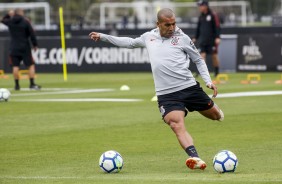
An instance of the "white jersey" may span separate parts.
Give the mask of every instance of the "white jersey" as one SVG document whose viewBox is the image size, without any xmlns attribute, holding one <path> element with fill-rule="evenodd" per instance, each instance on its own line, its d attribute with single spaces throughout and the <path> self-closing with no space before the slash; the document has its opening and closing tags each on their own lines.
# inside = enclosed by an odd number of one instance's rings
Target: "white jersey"
<svg viewBox="0 0 282 184">
<path fill-rule="evenodd" d="M 148 51 L 149 57 L 150 62 L 154 80 L 156 95 L 162 95 L 172 93 L 186 88 L 191 86 L 196 85 L 196 81 L 189 69 L 190 60 L 195 63 L 200 74 L 207 86 L 212 83 L 205 61 L 204 61 L 188 35 L 184 34 L 182 30 L 176 27 L 174 34 L 169 38 L 160 37 L 160 33 L 158 28 L 152 30 L 143 34 L 135 39 L 127 37 L 117 37 L 100 33 L 100 38 L 102 41 L 109 42 L 115 45 L 120 47 L 131 48 L 146 47 Z"/>
</svg>

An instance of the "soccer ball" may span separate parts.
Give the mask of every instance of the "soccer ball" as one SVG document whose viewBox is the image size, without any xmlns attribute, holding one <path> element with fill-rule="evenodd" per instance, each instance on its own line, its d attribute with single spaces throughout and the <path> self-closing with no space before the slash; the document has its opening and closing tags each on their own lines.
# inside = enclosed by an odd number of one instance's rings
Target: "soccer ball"
<svg viewBox="0 0 282 184">
<path fill-rule="evenodd" d="M 235 171 L 238 165 L 238 160 L 236 156 L 233 152 L 226 150 L 222 150 L 215 155 L 213 159 L 213 166 L 214 168 L 218 173 L 233 172 Z"/>
<path fill-rule="evenodd" d="M 105 172 L 110 173 L 116 173 L 120 172 L 123 166 L 123 159 L 121 155 L 116 151 L 110 150 L 105 152 L 100 156 L 99 163 L 100 168 Z"/>
<path fill-rule="evenodd" d="M 8 89 L 4 88 L 0 88 L 0 103 L 2 101 L 6 101 L 6 103 L 9 99 L 10 95 L 10 91 Z"/>
</svg>

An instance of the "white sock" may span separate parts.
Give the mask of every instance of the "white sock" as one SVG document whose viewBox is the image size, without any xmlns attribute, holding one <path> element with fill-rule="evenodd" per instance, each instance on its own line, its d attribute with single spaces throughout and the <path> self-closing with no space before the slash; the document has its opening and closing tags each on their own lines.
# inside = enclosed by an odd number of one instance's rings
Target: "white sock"
<svg viewBox="0 0 282 184">
<path fill-rule="evenodd" d="M 222 110 L 220 108 L 219 113 L 220 111 L 220 116 L 221 116 L 219 120 L 217 121 L 223 121 L 224 119 L 224 114 Z"/>
</svg>

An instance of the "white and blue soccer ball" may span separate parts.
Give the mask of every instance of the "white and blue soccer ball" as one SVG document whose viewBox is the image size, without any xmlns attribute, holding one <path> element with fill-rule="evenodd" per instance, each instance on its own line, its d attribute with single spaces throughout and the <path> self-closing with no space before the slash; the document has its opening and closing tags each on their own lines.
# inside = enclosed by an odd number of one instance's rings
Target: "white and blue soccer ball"
<svg viewBox="0 0 282 184">
<path fill-rule="evenodd" d="M 213 166 L 216 172 L 217 171 L 219 173 L 234 172 L 236 169 L 238 165 L 238 160 L 236 156 L 233 152 L 226 150 L 222 150 L 215 155 L 213 159 Z"/>
<path fill-rule="evenodd" d="M 0 103 L 2 101 L 6 101 L 6 103 L 9 99 L 11 94 L 9 90 L 5 88 L 0 88 Z"/>
<path fill-rule="evenodd" d="M 104 152 L 100 157 L 99 162 L 100 169 L 101 168 L 104 172 L 111 173 L 116 173 L 120 172 L 123 167 L 123 159 L 121 155 L 116 151 L 112 150 Z"/>
</svg>

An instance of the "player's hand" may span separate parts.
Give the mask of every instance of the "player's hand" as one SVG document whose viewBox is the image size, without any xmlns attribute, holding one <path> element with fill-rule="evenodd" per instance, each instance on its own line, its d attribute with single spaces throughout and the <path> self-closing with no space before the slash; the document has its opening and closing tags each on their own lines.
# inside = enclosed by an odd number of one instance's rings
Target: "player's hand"
<svg viewBox="0 0 282 184">
<path fill-rule="evenodd" d="M 90 39 L 91 39 L 97 42 L 98 41 L 100 40 L 100 34 L 96 32 L 91 32 L 89 35 Z"/>
<path fill-rule="evenodd" d="M 220 44 L 221 40 L 220 38 L 216 38 L 215 40 L 215 44 L 218 45 Z"/>
<path fill-rule="evenodd" d="M 192 42 L 195 43 L 196 43 L 197 39 L 196 41 L 196 38 L 192 38 Z"/>
<path fill-rule="evenodd" d="M 216 97 L 218 93 L 217 88 L 215 85 L 216 84 L 211 83 L 206 86 L 214 91 L 213 94 L 213 96 L 211 97 L 215 98 Z"/>
</svg>

